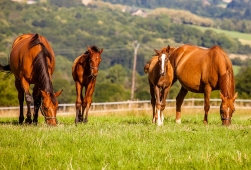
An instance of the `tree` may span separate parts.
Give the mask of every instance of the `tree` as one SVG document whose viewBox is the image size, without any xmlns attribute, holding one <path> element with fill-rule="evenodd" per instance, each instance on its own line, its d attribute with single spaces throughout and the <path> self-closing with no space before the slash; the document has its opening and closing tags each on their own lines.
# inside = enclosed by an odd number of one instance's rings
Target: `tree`
<svg viewBox="0 0 251 170">
<path fill-rule="evenodd" d="M 6 74 L 4 73 L 0 73 L 0 94 L 1 98 L 0 102 L 0 106 L 18 106 L 19 102 L 18 101 L 18 96 L 17 91 L 15 87 L 15 83 L 14 76 L 12 75 L 6 76 Z"/>
</svg>

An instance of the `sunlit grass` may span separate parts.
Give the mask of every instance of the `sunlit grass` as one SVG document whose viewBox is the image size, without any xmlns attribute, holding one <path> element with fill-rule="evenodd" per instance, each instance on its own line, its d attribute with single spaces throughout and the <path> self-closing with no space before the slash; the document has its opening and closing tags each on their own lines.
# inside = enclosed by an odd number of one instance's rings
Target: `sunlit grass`
<svg viewBox="0 0 251 170">
<path fill-rule="evenodd" d="M 251 166 L 251 142 L 250 138 L 251 122 L 249 114 L 245 111 L 234 114 L 232 125 L 228 127 L 221 126 L 219 115 L 216 111 L 211 112 L 209 116 L 209 125 L 202 124 L 203 114 L 201 110 L 192 112 L 187 110 L 182 116 L 182 124 L 175 124 L 173 112 L 166 110 L 165 117 L 164 126 L 158 127 L 151 123 L 151 114 L 146 113 L 135 115 L 131 112 L 126 114 L 120 115 L 112 114 L 105 116 L 91 115 L 87 124 L 80 124 L 74 126 L 74 116 L 58 116 L 59 124 L 57 127 L 50 127 L 43 123 L 42 117 L 40 117 L 38 125 L 17 125 L 17 118 L 0 118 L 0 168 L 3 169 L 249 169 Z"/>
<path fill-rule="evenodd" d="M 210 30 L 211 30 L 217 33 L 222 33 L 231 37 L 233 38 L 249 41 L 251 41 L 251 35 L 247 33 L 243 33 L 235 31 L 231 31 L 219 29 L 214 28 L 210 27 L 206 27 L 191 25 L 191 27 L 194 27 L 199 29 L 203 31 Z"/>
</svg>

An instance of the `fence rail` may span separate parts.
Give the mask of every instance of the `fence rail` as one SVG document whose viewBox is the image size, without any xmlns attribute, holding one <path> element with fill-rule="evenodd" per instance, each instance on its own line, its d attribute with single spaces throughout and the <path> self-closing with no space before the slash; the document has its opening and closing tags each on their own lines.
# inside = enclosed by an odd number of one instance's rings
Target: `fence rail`
<svg viewBox="0 0 251 170">
<path fill-rule="evenodd" d="M 137 111 L 144 110 L 152 110 L 150 100 L 146 100 L 144 101 L 132 101 L 114 102 L 94 103 L 92 103 L 92 105 L 90 109 L 91 112 L 114 112 L 129 111 L 133 110 Z M 185 99 L 183 103 L 182 108 L 204 108 L 204 99 L 198 98 L 191 98 L 189 99 Z M 59 114 L 66 114 L 71 112 L 75 112 L 75 104 L 59 104 L 58 111 Z M 236 110 L 239 109 L 251 109 L 251 100 L 237 99 L 235 102 L 235 106 Z M 219 108 L 221 101 L 221 99 L 211 99 L 210 102 L 210 108 Z M 174 99 L 168 99 L 166 105 L 166 109 L 171 109 L 175 108 L 176 104 L 176 100 Z M 18 111 L 20 107 L 0 107 L 0 112 L 11 111 Z M 24 109 L 28 108 L 25 105 Z"/>
</svg>

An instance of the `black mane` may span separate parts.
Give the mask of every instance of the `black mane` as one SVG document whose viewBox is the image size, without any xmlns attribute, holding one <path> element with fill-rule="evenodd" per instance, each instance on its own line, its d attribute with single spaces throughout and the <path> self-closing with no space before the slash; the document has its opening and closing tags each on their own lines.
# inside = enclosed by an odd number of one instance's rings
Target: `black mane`
<svg viewBox="0 0 251 170">
<path fill-rule="evenodd" d="M 39 90 L 40 89 L 50 93 L 51 98 L 53 103 L 55 104 L 56 103 L 56 99 L 53 93 L 53 88 L 52 84 L 48 70 L 49 66 L 47 60 L 47 56 L 51 61 L 52 57 L 50 53 L 44 45 L 39 39 L 38 34 L 37 34 L 31 39 L 29 49 L 37 45 L 41 45 L 42 49 L 37 55 L 33 61 L 32 66 L 33 66 L 32 77 L 35 78 L 38 83 Z"/>
</svg>

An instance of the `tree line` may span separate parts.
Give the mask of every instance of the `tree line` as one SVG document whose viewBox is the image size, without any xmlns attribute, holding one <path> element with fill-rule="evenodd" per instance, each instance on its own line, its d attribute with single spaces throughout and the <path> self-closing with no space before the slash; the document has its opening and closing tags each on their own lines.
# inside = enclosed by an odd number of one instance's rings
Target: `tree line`
<svg viewBox="0 0 251 170">
<path fill-rule="evenodd" d="M 150 8 L 150 9 L 166 7 L 166 8 L 179 9 L 190 11 L 194 14 L 205 17 L 211 18 L 215 21 L 213 25 L 215 28 L 219 28 L 232 31 L 237 31 L 247 33 L 251 33 L 251 0 L 234 0 L 227 4 L 220 0 L 210 0 L 206 1 L 198 0 L 174 0 L 176 1 L 170 0 L 146 0 L 148 1 L 142 0 L 103 0 L 106 2 L 117 4 L 121 4 L 139 7 L 144 8 Z"/>
<path fill-rule="evenodd" d="M 168 15 L 154 16 L 143 18 L 136 16 L 131 16 L 131 14 L 108 6 L 101 7 L 97 4 L 87 6 L 81 5 L 78 0 L 73 2 L 52 0 L 47 3 L 39 3 L 32 5 L 22 4 L 6 0 L 0 1 L 0 60 L 1 64 L 6 64 L 13 40 L 19 35 L 26 33 L 38 33 L 46 37 L 51 43 L 56 55 L 56 70 L 53 76 L 54 91 L 64 90 L 59 99 L 60 103 L 75 103 L 75 86 L 71 76 L 71 68 L 74 59 L 86 51 L 86 46 L 95 45 L 100 48 L 104 48 L 102 55 L 102 60 L 93 98 L 93 102 L 120 101 L 130 100 L 131 79 L 133 62 L 133 53 L 134 49 L 132 43 L 136 40 L 141 44 L 138 51 L 137 62 L 137 70 L 135 94 L 135 99 L 142 100 L 150 100 L 149 87 L 147 77 L 143 71 L 144 64 L 151 58 L 154 53 L 154 48 L 159 49 L 165 46 L 170 45 L 176 47 L 183 43 L 190 43 L 196 45 L 207 47 L 218 44 L 229 53 L 241 53 L 246 54 L 251 52 L 250 46 L 243 45 L 238 41 L 227 36 L 210 31 L 203 32 L 197 29 L 181 24 L 175 24 L 171 22 Z M 7 77 L 1 72 L 0 91 L 1 98 L 0 103 L 1 106 L 17 105 L 17 94 L 14 85 L 14 81 L 13 74 Z M 175 98 L 179 89 L 178 83 L 171 88 L 169 98 Z M 189 94 L 188 97 L 201 97 L 196 94 Z M 217 92 L 211 97 L 219 97 Z"/>
</svg>

